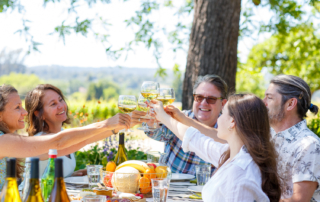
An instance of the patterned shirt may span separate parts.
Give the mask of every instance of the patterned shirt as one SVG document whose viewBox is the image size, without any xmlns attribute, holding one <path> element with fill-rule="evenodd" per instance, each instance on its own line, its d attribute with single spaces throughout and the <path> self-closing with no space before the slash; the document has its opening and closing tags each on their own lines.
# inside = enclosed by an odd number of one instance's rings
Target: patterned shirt
<svg viewBox="0 0 320 202">
<path fill-rule="evenodd" d="M 2 190 L 2 188 L 5 182 L 6 174 L 6 160 L 7 158 L 5 157 L 1 159 L 0 160 L 0 190 Z M 0 132 L 0 136 L 4 134 L 1 130 Z"/>
<path fill-rule="evenodd" d="M 313 195 L 311 202 L 320 201 L 320 139 L 312 131 L 308 129 L 307 124 L 305 119 L 290 128 L 284 131 L 277 133 L 272 129 L 271 132 L 272 138 L 275 144 L 275 148 L 279 154 L 278 166 L 278 170 L 280 177 L 282 177 L 284 181 L 284 186 L 283 191 L 282 198 L 290 198 L 293 193 L 293 183 L 304 181 L 313 181 L 318 183 L 318 186 Z"/>
<path fill-rule="evenodd" d="M 166 164 L 170 167 L 173 173 L 183 173 L 195 175 L 195 166 L 203 164 L 212 164 L 203 160 L 199 157 L 193 152 L 184 152 L 182 148 L 182 141 L 170 130 L 164 125 L 152 132 L 145 132 L 147 136 L 153 139 L 158 141 L 165 142 L 165 152 L 167 156 Z M 183 113 L 187 116 L 191 118 L 196 120 L 194 113 L 190 110 L 184 110 Z M 211 172 L 215 171 L 215 166 L 211 165 Z M 217 128 L 217 122 L 214 127 Z"/>
</svg>

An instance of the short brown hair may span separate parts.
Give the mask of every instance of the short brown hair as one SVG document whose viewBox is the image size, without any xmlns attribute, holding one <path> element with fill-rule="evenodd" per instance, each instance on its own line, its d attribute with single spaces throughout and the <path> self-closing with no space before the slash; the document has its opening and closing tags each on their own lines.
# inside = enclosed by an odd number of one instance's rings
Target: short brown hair
<svg viewBox="0 0 320 202">
<path fill-rule="evenodd" d="M 39 132 L 45 131 L 49 129 L 49 127 L 47 123 L 42 119 L 43 111 L 43 105 L 42 101 L 41 101 L 44 95 L 46 90 L 52 90 L 59 94 L 64 101 L 65 101 L 65 97 L 60 89 L 50 84 L 40 84 L 32 90 L 31 91 L 27 93 L 26 97 L 25 102 L 26 109 L 28 113 L 27 121 L 28 125 L 27 131 L 29 135 L 29 136 L 33 136 Z M 70 123 L 70 119 L 68 111 L 68 106 L 67 108 L 66 113 L 67 115 L 67 119 L 61 124 L 68 124 Z M 37 117 L 34 113 L 35 111 L 39 111 L 39 115 Z"/>
<path fill-rule="evenodd" d="M 217 75 L 211 75 L 210 74 L 203 76 L 199 76 L 197 80 L 194 85 L 193 90 L 193 94 L 194 94 L 199 85 L 204 82 L 209 83 L 217 87 L 219 90 L 223 99 L 227 99 L 228 95 L 228 87 L 226 83 L 222 78 Z"/>
</svg>

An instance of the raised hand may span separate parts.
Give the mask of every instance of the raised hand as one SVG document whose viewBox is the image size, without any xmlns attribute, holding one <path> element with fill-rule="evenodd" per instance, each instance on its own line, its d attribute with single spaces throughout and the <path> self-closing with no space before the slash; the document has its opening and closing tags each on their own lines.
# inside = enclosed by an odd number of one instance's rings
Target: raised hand
<svg viewBox="0 0 320 202">
<path fill-rule="evenodd" d="M 164 108 L 164 109 L 166 113 L 170 115 L 170 116 L 178 121 L 183 123 L 183 121 L 186 117 L 184 113 L 179 110 L 179 109 L 172 105 L 169 105 Z"/>
<path fill-rule="evenodd" d="M 164 119 L 168 116 L 166 112 L 165 112 L 163 107 L 163 103 L 157 100 L 151 100 L 150 103 L 150 107 L 154 110 L 151 110 L 151 116 L 155 117 L 158 120 L 162 122 L 163 122 Z"/>
<path fill-rule="evenodd" d="M 131 124 L 130 126 L 132 127 L 138 124 L 141 124 L 143 122 L 148 122 L 146 121 L 150 120 L 143 117 L 148 113 L 141 111 L 133 111 L 131 117 Z"/>
<path fill-rule="evenodd" d="M 105 127 L 111 130 L 118 128 L 126 128 L 126 129 L 130 128 L 131 121 L 131 117 L 127 114 L 121 114 L 119 113 L 106 120 Z"/>
</svg>

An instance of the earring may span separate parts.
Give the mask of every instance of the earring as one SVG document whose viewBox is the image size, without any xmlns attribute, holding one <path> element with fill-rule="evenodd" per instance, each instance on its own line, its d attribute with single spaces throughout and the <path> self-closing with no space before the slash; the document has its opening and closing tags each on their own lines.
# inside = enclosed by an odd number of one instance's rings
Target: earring
<svg viewBox="0 0 320 202">
<path fill-rule="evenodd" d="M 229 131 L 232 131 L 233 128 L 230 126 L 228 128 Z"/>
</svg>

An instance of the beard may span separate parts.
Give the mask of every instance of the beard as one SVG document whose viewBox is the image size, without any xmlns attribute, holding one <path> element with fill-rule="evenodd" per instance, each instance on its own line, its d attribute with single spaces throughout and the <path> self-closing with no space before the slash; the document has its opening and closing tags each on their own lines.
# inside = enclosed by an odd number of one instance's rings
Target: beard
<svg viewBox="0 0 320 202">
<path fill-rule="evenodd" d="M 270 125 L 274 125 L 272 124 L 278 123 L 282 121 L 285 115 L 284 109 L 284 105 L 280 106 L 273 110 L 271 111 L 268 107 L 268 113 Z"/>
</svg>

